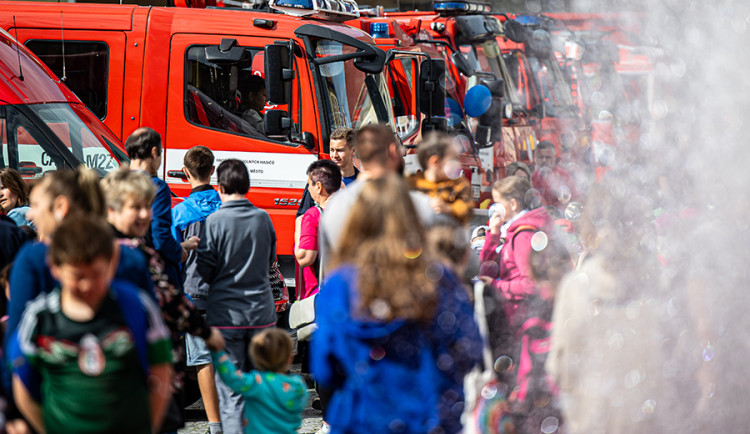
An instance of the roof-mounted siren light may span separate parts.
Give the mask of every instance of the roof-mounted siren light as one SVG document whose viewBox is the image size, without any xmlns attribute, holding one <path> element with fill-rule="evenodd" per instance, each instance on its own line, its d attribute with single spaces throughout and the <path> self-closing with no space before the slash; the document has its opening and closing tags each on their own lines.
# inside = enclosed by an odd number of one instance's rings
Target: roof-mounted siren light
<svg viewBox="0 0 750 434">
<path fill-rule="evenodd" d="M 433 1 L 432 5 L 434 11 L 444 15 L 453 14 L 483 14 L 490 13 L 491 9 L 491 6 L 488 1 L 474 0 L 476 1 Z"/>
<path fill-rule="evenodd" d="M 525 26 L 533 29 L 537 29 L 541 28 L 541 20 L 538 16 L 530 15 L 519 15 L 515 17 L 516 21 Z"/>
<path fill-rule="evenodd" d="M 342 22 L 360 17 L 358 5 L 355 1 L 351 0 L 269 0 L 269 7 L 285 14 L 295 16 L 309 18 L 316 18 L 331 21 Z"/>
<path fill-rule="evenodd" d="M 389 23 L 385 22 L 374 22 L 370 24 L 370 35 L 374 38 L 389 38 L 390 32 L 390 28 Z"/>
</svg>

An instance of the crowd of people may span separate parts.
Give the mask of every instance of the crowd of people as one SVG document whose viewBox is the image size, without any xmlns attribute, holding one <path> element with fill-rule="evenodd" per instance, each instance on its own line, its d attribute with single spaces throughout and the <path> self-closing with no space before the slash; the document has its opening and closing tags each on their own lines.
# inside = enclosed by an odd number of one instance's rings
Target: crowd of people
<svg viewBox="0 0 750 434">
<path fill-rule="evenodd" d="M 344 127 L 331 133 L 331 159 L 312 162 L 295 229 L 296 289 L 291 315 L 314 315 L 313 334 L 277 327 L 277 305 L 284 295 L 271 289 L 278 274 L 275 231 L 269 215 L 246 198 L 251 181 L 244 162 L 228 158 L 215 168 L 212 150 L 199 145 L 186 152 L 183 171 L 192 188 L 189 196 L 173 208 L 169 186 L 157 176 L 163 153 L 160 134 L 150 128 L 138 128 L 124 143 L 131 163 L 101 178 L 87 168 L 46 173 L 30 190 L 19 174 L 11 169 L 0 170 L 0 279 L 7 295 L 3 378 L 8 432 L 175 432 L 183 422 L 185 372 L 195 369 L 211 433 L 296 433 L 312 386 L 325 423 L 320 432 L 515 432 L 519 433 L 590 432 L 591 425 L 621 427 L 601 401 L 570 399 L 589 378 L 574 378 L 575 346 L 605 345 L 594 340 L 583 345 L 574 333 L 586 324 L 588 285 L 618 293 L 606 263 L 610 250 L 593 255 L 613 232 L 602 228 L 610 215 L 578 212 L 585 195 L 556 160 L 554 144 L 540 142 L 534 171 L 520 161 L 508 167 L 506 177 L 495 182 L 487 221 L 471 225 L 475 199 L 461 169 L 452 137 L 436 133 L 425 137 L 416 150 L 421 171 L 405 177 L 401 144 L 388 126 L 372 124 L 355 131 Z M 640 410 L 657 383 L 644 381 L 642 387 L 620 390 L 624 411 Z M 476 370 L 493 373 L 478 388 L 465 386 Z M 566 276 L 577 267 L 588 271 L 586 285 Z M 288 373 L 297 353 L 303 376 Z M 217 190 L 210 184 L 215 171 Z M 623 345 L 637 345 L 626 337 Z"/>
</svg>

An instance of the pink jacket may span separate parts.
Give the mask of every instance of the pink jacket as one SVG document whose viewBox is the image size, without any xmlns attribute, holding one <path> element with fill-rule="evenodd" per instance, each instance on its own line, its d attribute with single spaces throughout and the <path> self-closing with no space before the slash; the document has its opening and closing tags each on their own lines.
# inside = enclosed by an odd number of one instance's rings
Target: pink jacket
<svg viewBox="0 0 750 434">
<path fill-rule="evenodd" d="M 537 292 L 536 284 L 532 279 L 529 264 L 529 255 L 531 251 L 531 238 L 539 230 L 549 231 L 552 226 L 552 221 L 544 208 L 541 207 L 528 212 L 512 223 L 507 232 L 506 240 L 502 240 L 499 234 L 488 232 L 484 247 L 480 254 L 480 260 L 482 264 L 480 275 L 488 276 L 494 278 L 492 285 L 500 297 L 509 301 L 506 305 L 506 313 L 511 324 L 515 324 L 512 317 L 517 307 L 517 302 Z M 501 250 L 497 254 L 497 249 L 504 241 Z"/>
</svg>

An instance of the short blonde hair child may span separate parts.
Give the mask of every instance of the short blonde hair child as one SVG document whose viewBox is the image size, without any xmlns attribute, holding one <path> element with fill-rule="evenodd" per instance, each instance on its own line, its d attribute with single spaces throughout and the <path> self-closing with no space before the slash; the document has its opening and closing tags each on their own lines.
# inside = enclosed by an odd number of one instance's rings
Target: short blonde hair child
<svg viewBox="0 0 750 434">
<path fill-rule="evenodd" d="M 293 350 L 293 342 L 286 332 L 278 328 L 268 328 L 256 335 L 251 339 L 250 350 L 250 357 L 256 369 L 262 371 L 277 372 L 282 373 L 288 370 Z"/>
<path fill-rule="evenodd" d="M 153 199 L 156 192 L 156 188 L 149 176 L 142 172 L 132 171 L 124 167 L 109 173 L 101 182 L 101 186 L 104 193 L 107 208 L 119 211 L 127 199 L 132 199 L 136 201 L 144 200 L 150 203 Z"/>
</svg>

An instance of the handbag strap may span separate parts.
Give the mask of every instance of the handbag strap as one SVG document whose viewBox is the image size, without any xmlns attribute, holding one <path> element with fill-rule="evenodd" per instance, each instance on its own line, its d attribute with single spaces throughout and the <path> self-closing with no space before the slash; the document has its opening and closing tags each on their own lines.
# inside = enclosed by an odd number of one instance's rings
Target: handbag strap
<svg viewBox="0 0 750 434">
<path fill-rule="evenodd" d="M 488 326 L 486 316 L 486 312 L 484 299 L 485 283 L 479 280 L 474 283 L 474 312 L 475 320 L 478 326 L 481 342 L 482 340 L 482 353 L 485 369 L 492 369 L 493 365 L 491 351 L 488 342 Z"/>
</svg>

